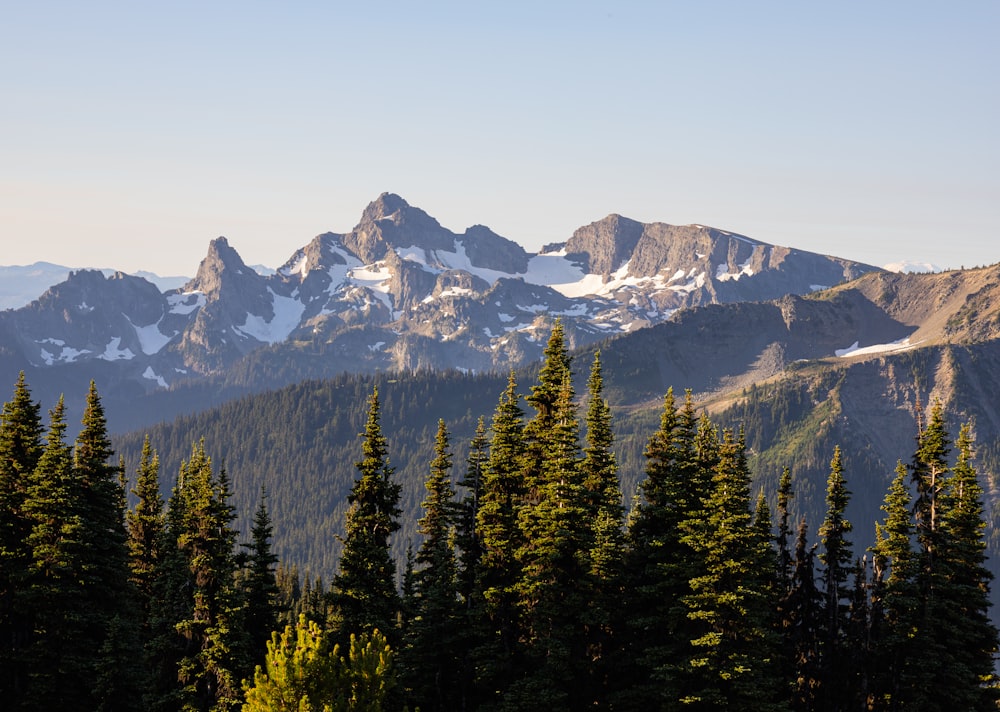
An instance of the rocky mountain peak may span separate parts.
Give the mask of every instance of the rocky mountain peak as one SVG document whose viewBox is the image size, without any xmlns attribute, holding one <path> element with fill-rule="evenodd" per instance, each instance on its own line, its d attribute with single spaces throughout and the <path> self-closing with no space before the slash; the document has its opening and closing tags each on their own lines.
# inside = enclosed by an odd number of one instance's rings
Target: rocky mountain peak
<svg viewBox="0 0 1000 712">
<path fill-rule="evenodd" d="M 224 280 L 231 275 L 245 275 L 249 273 L 257 274 L 253 270 L 247 267 L 236 250 L 229 245 L 228 241 L 225 237 L 221 236 L 210 242 L 207 255 L 201 262 L 195 278 L 185 285 L 184 290 L 189 292 L 198 291 L 208 294 L 216 294 L 222 289 Z"/>
<path fill-rule="evenodd" d="M 642 223 L 612 213 L 601 220 L 577 229 L 565 246 L 568 255 L 581 261 L 588 272 L 606 276 L 620 267 L 632 254 L 643 235 L 644 227 Z"/>
<path fill-rule="evenodd" d="M 399 196 L 391 193 L 384 193 L 367 206 L 358 225 L 344 237 L 343 244 L 364 262 L 369 263 L 383 258 L 389 248 L 417 247 L 426 250 L 454 250 L 455 235 L 440 225 L 438 221 L 419 208 L 414 208 Z"/>
</svg>

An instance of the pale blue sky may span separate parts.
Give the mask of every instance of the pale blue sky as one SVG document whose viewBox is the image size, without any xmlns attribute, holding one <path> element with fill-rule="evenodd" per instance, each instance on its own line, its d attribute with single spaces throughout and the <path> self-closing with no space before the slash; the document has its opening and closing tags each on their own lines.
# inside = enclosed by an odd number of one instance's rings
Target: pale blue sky
<svg viewBox="0 0 1000 712">
<path fill-rule="evenodd" d="M 212 238 L 225 234 L 247 262 L 277 266 L 319 232 L 350 230 L 366 205 L 384 191 L 396 192 L 456 232 L 479 222 L 533 250 L 613 211 L 643 221 L 709 224 L 770 242 L 880 264 L 906 259 L 953 267 L 1000 262 L 1000 6 L 999 2 L 500 2 L 496 3 L 382 2 L 1 2 L 0 36 L 0 264 L 54 263 L 193 275 Z"/>
</svg>

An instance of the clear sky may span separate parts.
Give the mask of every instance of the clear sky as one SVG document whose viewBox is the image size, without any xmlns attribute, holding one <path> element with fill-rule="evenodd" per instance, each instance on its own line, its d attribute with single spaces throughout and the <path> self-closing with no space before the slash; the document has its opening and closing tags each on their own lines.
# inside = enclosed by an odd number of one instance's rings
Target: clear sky
<svg viewBox="0 0 1000 712">
<path fill-rule="evenodd" d="M 193 275 L 212 238 L 224 234 L 248 263 L 277 267 L 319 232 L 351 230 L 366 205 L 384 191 L 396 192 L 457 233 L 478 222 L 534 250 L 612 212 L 643 221 L 708 224 L 769 242 L 881 265 L 902 260 L 966 267 L 1000 262 L 1000 3 L 995 0 L 948 2 L 587 2 L 272 2 L 0 1 L 0 264 L 53 263 Z"/>
</svg>

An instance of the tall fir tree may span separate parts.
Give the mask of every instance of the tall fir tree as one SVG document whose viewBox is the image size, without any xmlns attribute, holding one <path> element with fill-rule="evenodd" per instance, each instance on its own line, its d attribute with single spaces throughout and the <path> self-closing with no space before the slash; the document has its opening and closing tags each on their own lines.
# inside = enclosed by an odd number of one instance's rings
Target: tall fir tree
<svg viewBox="0 0 1000 712">
<path fill-rule="evenodd" d="M 623 589 L 625 539 L 623 527 L 624 510 L 616 460 L 610 407 L 604 396 L 600 351 L 596 351 L 588 381 L 585 448 L 581 468 L 587 500 L 587 516 L 591 524 L 588 581 L 588 600 L 585 621 L 587 632 L 587 658 L 590 662 L 587 676 L 591 683 L 591 699 L 595 707 L 604 707 L 610 703 L 612 683 L 616 664 L 614 649 L 620 642 L 614 635 L 625 626 L 620 614 Z"/>
<path fill-rule="evenodd" d="M 823 565 L 822 577 L 824 608 L 824 623 L 821 630 L 822 691 L 823 708 L 832 711 L 847 710 L 852 692 L 853 672 L 859 651 L 850 649 L 847 639 L 848 617 L 851 594 L 850 578 L 854 556 L 848 535 L 853 527 L 846 517 L 846 510 L 850 496 L 844 475 L 841 449 L 837 445 L 831 461 L 827 485 L 825 517 L 819 529 L 821 543 L 820 560 Z"/>
<path fill-rule="evenodd" d="M 531 502 L 520 509 L 518 523 L 521 530 L 521 545 L 516 555 L 522 572 L 515 587 L 524 625 L 523 632 L 528 663 L 524 677 L 508 692 L 507 709 L 576 709 L 591 703 L 586 683 L 586 640 L 583 617 L 589 592 L 586 587 L 592 538 L 587 496 L 580 467 L 579 434 L 570 372 L 564 369 L 562 386 L 549 414 L 538 411 L 537 419 L 550 419 L 545 452 L 540 460 Z M 561 355 L 554 351 L 554 358 L 561 360 Z"/>
<path fill-rule="evenodd" d="M 248 650 L 243 621 L 244 601 L 236 580 L 236 531 L 233 527 L 235 516 L 230 500 L 231 492 L 227 471 L 223 465 L 217 475 L 202 442 L 193 447 L 190 459 L 182 464 L 179 477 L 181 508 L 176 546 L 184 564 L 182 585 L 190 591 L 187 608 L 174 625 L 184 644 L 183 654 L 177 665 L 177 680 L 180 685 L 180 707 L 192 710 L 229 710 L 240 702 L 242 674 L 248 669 Z"/>
<path fill-rule="evenodd" d="M 258 505 L 253 518 L 250 543 L 242 545 L 246 549 L 241 577 L 246 605 L 244 623 L 254 664 L 262 660 L 272 633 L 278 629 L 278 621 L 280 613 L 279 594 L 276 578 L 276 567 L 279 559 L 273 552 L 271 546 L 273 527 L 267 507 L 267 488 L 262 485 Z"/>
<path fill-rule="evenodd" d="M 135 709 L 143 681 L 133 662 L 141 658 L 142 640 L 132 623 L 139 615 L 138 602 L 129 580 L 129 561 L 125 517 L 126 507 L 124 477 L 120 467 L 112 463 L 113 452 L 107 429 L 107 420 L 95 383 L 91 381 L 85 404 L 81 428 L 73 449 L 74 469 L 81 483 L 85 542 L 87 559 L 84 563 L 87 605 L 89 612 L 91 641 L 98 641 L 101 652 L 98 656 L 94 694 L 98 709 L 120 710 Z"/>
<path fill-rule="evenodd" d="M 882 506 L 886 518 L 876 528 L 876 542 L 872 549 L 873 561 L 873 586 L 872 593 L 873 641 L 875 667 L 871 672 L 871 691 L 875 709 L 897 712 L 908 709 L 915 695 L 919 692 L 915 661 L 919 651 L 915 644 L 920 624 L 920 598 L 916 580 L 918 560 L 913 549 L 914 528 L 911 517 L 911 495 L 906 482 L 908 473 L 905 465 L 900 461 Z"/>
<path fill-rule="evenodd" d="M 435 440 L 435 456 L 430 465 L 430 473 L 425 484 L 427 493 L 422 505 L 424 513 L 418 524 L 423 540 L 416 557 L 419 568 L 415 575 L 415 596 L 413 616 L 409 626 L 401 659 L 405 668 L 403 678 L 414 707 L 422 710 L 443 712 L 460 708 L 463 691 L 460 678 L 460 659 L 456 656 L 460 649 L 460 612 L 457 585 L 457 569 L 454 545 L 455 534 L 453 501 L 455 494 L 450 481 L 452 462 L 448 432 L 444 421 L 440 419 Z"/>
<path fill-rule="evenodd" d="M 673 703 L 679 695 L 672 666 L 681 658 L 681 648 L 690 636 L 691 627 L 681 600 L 689 591 L 688 583 L 701 569 L 701 554 L 683 539 L 681 524 L 700 509 L 711 488 L 711 462 L 713 458 L 714 426 L 708 420 L 698 421 L 690 391 L 686 394 L 683 406 L 678 410 L 673 391 L 669 389 L 664 397 L 659 428 L 652 434 L 645 449 L 645 477 L 640 486 L 641 498 L 632 514 L 627 532 L 628 548 L 624 586 L 630 593 L 624 604 L 624 641 L 616 656 L 625 663 L 616 666 L 616 706 L 630 710 L 657 708 Z"/>
<path fill-rule="evenodd" d="M 947 668 L 943 672 L 947 675 L 952 709 L 986 710 L 996 708 L 998 698 L 995 671 L 995 659 L 998 643 L 997 630 L 990 618 L 989 585 L 993 575 L 986 569 L 985 525 L 982 500 L 983 491 L 973 464 L 973 440 L 971 426 L 964 424 L 955 442 L 958 455 L 950 477 L 941 525 L 944 534 L 941 538 L 939 564 L 947 569 L 939 596 L 942 620 L 939 627 L 947 632 L 949 657 Z"/>
<path fill-rule="evenodd" d="M 726 430 L 720 443 L 718 461 L 714 469 L 711 494 L 703 501 L 703 508 L 682 522 L 683 541 L 701 556 L 705 568 L 690 581 L 690 593 L 682 598 L 695 633 L 681 659 L 679 702 L 694 709 L 775 710 L 783 708 L 782 690 L 778 676 L 777 647 L 773 619 L 775 608 L 768 583 L 775 577 L 774 552 L 753 522 L 750 510 L 750 473 L 747 467 L 744 438 Z"/>
<path fill-rule="evenodd" d="M 942 518 L 947 506 L 950 471 L 949 460 L 951 441 L 946 425 L 943 405 L 938 400 L 932 406 L 925 422 L 923 412 L 918 408 L 918 424 L 917 447 L 912 459 L 910 472 L 915 492 L 913 511 L 915 536 L 917 544 L 915 580 L 919 596 L 919 616 L 914 642 L 919 654 L 911 657 L 909 661 L 920 687 L 914 688 L 906 709 L 953 709 L 942 687 L 950 682 L 947 665 L 951 640 L 946 621 L 947 593 L 947 562 L 941 555 L 946 534 L 942 527 Z"/>
<path fill-rule="evenodd" d="M 377 629 L 391 641 L 395 639 L 395 627 L 400 601 L 396 586 L 396 568 L 390 553 L 390 537 L 400 526 L 400 485 L 393 480 L 394 470 L 389 462 L 387 441 L 382 431 L 379 395 L 377 387 L 369 397 L 367 418 L 362 437 L 362 459 L 356 465 L 359 475 L 348 497 L 349 509 L 346 517 L 344 543 L 338 572 L 333 581 L 333 602 L 340 618 L 340 637 L 344 638 L 351 633 L 371 632 Z"/>
<path fill-rule="evenodd" d="M 12 399 L 4 404 L 0 416 L 0 697 L 16 707 L 26 689 L 28 671 L 24 662 L 24 653 L 31 636 L 31 611 L 25 607 L 24 591 L 32 561 L 32 551 L 27 542 L 33 526 L 31 518 L 25 508 L 32 477 L 42 452 L 42 424 L 39 405 L 33 401 L 22 371 L 15 385 Z"/>
<path fill-rule="evenodd" d="M 29 676 L 19 707 L 26 710 L 72 709 L 75 704 L 91 708 L 96 706 L 90 691 L 94 673 L 94 640 L 90 638 L 90 620 L 84 588 L 85 531 L 86 521 L 81 505 L 83 498 L 82 485 L 73 468 L 71 447 L 65 441 L 66 426 L 64 402 L 62 397 L 51 411 L 45 445 L 28 488 L 25 510 L 33 525 L 28 538 L 32 561 L 23 591 L 27 610 L 31 610 L 31 638 L 24 652 Z"/>
<path fill-rule="evenodd" d="M 823 624 L 823 597 L 816 585 L 815 568 L 815 545 L 809 547 L 807 522 L 803 516 L 797 529 L 791 573 L 788 587 L 778 609 L 782 651 L 782 661 L 785 671 L 783 677 L 789 681 L 789 708 L 795 712 L 813 712 L 821 706 L 821 679 L 820 630 Z"/>
<path fill-rule="evenodd" d="M 130 580 L 137 596 L 138 614 L 138 634 L 144 650 L 143 667 L 144 688 L 148 691 L 156 685 L 154 654 L 154 624 L 155 610 L 163 603 L 158 600 L 157 577 L 161 563 L 166 532 L 165 504 L 159 487 L 159 458 L 152 448 L 148 436 L 144 440 L 136 475 L 136 481 L 132 493 L 136 499 L 135 507 L 126 513 L 127 542 Z"/>
<path fill-rule="evenodd" d="M 511 372 L 492 419 L 488 466 L 483 473 L 482 490 L 477 516 L 477 530 L 481 553 L 477 577 L 477 598 L 481 596 L 481 615 L 478 640 L 472 655 L 476 669 L 476 692 L 473 697 L 473 704 L 496 705 L 512 681 L 521 656 L 519 645 L 519 619 L 514 590 L 519 574 L 516 553 L 520 545 L 518 515 L 526 489 L 521 474 L 525 448 L 523 433 L 524 423 L 515 374 Z"/>
</svg>

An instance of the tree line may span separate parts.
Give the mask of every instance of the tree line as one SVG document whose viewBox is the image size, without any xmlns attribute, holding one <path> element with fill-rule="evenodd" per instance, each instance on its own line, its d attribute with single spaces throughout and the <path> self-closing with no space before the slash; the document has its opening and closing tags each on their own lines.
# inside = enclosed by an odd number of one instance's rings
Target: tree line
<svg viewBox="0 0 1000 712">
<path fill-rule="evenodd" d="M 230 476 L 195 442 L 166 500 L 160 492 L 158 457 L 147 439 L 136 473 L 132 507 L 127 507 L 125 465 L 114 462 L 97 390 L 92 385 L 79 437 L 68 446 L 60 404 L 51 411 L 47 432 L 22 376 L 0 416 L 0 664 L 3 700 L 11 709 L 184 710 L 417 710 L 976 710 L 997 709 L 993 665 L 998 633 L 989 618 L 982 498 L 968 425 L 951 441 L 940 403 L 918 412 L 916 447 L 909 464 L 898 464 L 872 543 L 856 549 L 846 511 L 850 495 L 839 448 L 832 453 L 823 521 L 814 536 L 791 515 L 795 486 L 787 469 L 781 479 L 773 512 L 763 494 L 754 497 L 744 432 L 718 426 L 670 390 L 645 451 L 645 473 L 636 502 L 625 508 L 598 352 L 582 399 L 577 397 L 561 324 L 556 323 L 531 393 L 522 398 L 513 372 L 488 423 L 481 417 L 463 463 L 455 466 L 447 423 L 439 420 L 426 480 L 418 546 L 398 572 L 390 547 L 401 526 L 400 487 L 390 460 L 377 388 L 369 395 L 355 482 L 348 498 L 339 565 L 329 585 L 281 566 L 270 549 L 271 525 L 263 490 L 247 542 L 238 543 Z"/>
</svg>

